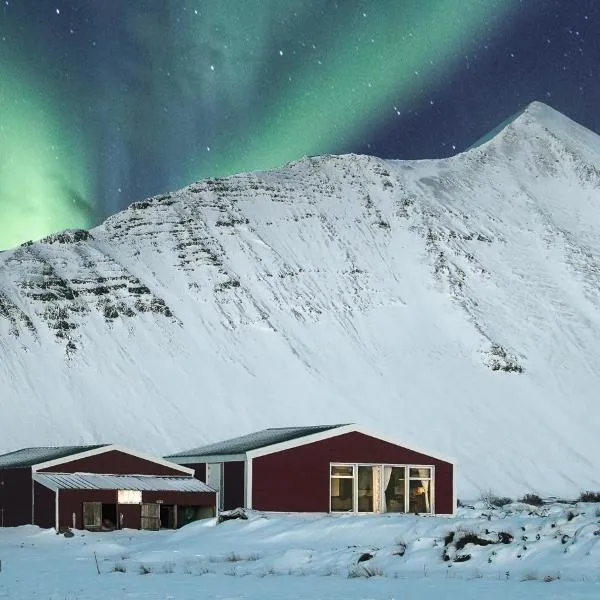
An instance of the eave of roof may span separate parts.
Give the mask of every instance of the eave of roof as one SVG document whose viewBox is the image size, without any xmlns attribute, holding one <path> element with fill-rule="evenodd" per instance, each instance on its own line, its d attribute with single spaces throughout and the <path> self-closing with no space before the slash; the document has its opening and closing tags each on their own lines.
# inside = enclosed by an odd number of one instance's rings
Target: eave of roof
<svg viewBox="0 0 600 600">
<path fill-rule="evenodd" d="M 0 456 L 0 469 L 29 468 L 33 471 L 54 467 L 74 461 L 93 457 L 111 451 L 121 452 L 151 463 L 163 466 L 186 475 L 193 475 L 193 470 L 172 461 L 131 450 L 120 445 L 108 444 L 98 445 L 25 448 L 5 454 Z"/>
<path fill-rule="evenodd" d="M 233 456 L 238 457 L 259 449 L 269 447 L 279 443 L 297 440 L 317 434 L 346 426 L 341 424 L 332 424 L 324 425 L 293 427 L 271 428 L 232 438 L 170 455 L 164 458 L 175 460 L 195 458 L 222 457 L 231 457 L 226 460 L 233 460 Z"/>
<path fill-rule="evenodd" d="M 108 444 L 99 444 L 97 445 L 63 446 L 49 447 L 33 447 L 20 449 L 0 456 L 0 468 L 16 468 L 29 467 L 44 462 L 61 459 L 108 446 Z"/>
<path fill-rule="evenodd" d="M 122 490 L 145 491 L 182 492 L 205 492 L 214 493 L 215 491 L 206 484 L 190 476 L 157 476 L 135 475 L 112 475 L 85 473 L 43 473 L 34 473 L 33 480 L 54 491 L 64 489 L 89 490 Z"/>
<path fill-rule="evenodd" d="M 379 434 L 353 424 L 334 425 L 315 432 L 248 450 L 241 454 L 230 454 L 225 451 L 218 454 L 204 454 L 190 455 L 190 451 L 168 457 L 166 458 L 185 464 L 192 464 L 196 462 L 226 462 L 234 460 L 251 460 L 258 457 L 325 440 L 337 436 L 355 432 L 380 440 L 395 446 L 401 447 L 434 459 L 449 463 L 455 467 L 456 463 L 455 459 L 412 445 L 408 445 L 384 435 Z M 229 440 L 211 446 L 220 446 L 226 444 Z M 197 450 L 204 450 L 210 447 L 204 447 Z"/>
</svg>

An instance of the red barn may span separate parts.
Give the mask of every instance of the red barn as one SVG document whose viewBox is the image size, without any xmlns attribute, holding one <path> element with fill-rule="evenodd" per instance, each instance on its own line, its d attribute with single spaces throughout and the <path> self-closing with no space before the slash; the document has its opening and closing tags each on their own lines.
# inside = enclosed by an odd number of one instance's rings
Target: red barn
<svg viewBox="0 0 600 600">
<path fill-rule="evenodd" d="M 147 529 L 176 528 L 196 519 L 216 515 L 217 492 L 195 478 L 193 469 L 112 445 L 30 448 L 23 449 L 0 456 L 0 526 L 14 526 L 33 524 L 45 527 L 86 529 L 95 530 L 122 528 Z"/>
<path fill-rule="evenodd" d="M 220 492 L 221 506 L 225 510 L 244 507 L 267 511 L 300 512 L 321 512 L 454 514 L 456 505 L 455 478 L 455 465 L 453 461 L 424 451 L 406 447 L 397 442 L 368 432 L 354 425 L 325 425 L 321 426 L 276 428 L 265 430 L 171 455 L 168 459 L 195 469 L 197 477 Z"/>
</svg>

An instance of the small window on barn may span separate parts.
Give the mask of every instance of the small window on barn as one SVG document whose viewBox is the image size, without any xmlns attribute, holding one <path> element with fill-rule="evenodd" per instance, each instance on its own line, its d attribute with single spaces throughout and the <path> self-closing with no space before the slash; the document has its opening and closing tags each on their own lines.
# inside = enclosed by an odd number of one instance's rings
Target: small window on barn
<svg viewBox="0 0 600 600">
<path fill-rule="evenodd" d="M 118 490 L 118 504 L 142 504 L 142 492 L 135 490 Z"/>
<path fill-rule="evenodd" d="M 354 505 L 354 466 L 350 465 L 331 465 L 331 472 L 330 482 L 331 490 L 331 511 L 336 512 L 352 512 L 355 510 Z"/>
<path fill-rule="evenodd" d="M 414 513 L 431 513 L 431 489 L 432 485 L 431 469 L 426 467 L 411 467 L 409 470 L 409 512 Z"/>
</svg>

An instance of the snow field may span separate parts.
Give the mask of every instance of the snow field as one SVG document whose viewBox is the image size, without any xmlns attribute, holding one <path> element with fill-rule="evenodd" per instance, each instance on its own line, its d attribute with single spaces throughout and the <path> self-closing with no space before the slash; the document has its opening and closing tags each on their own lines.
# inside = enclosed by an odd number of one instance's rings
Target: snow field
<svg viewBox="0 0 600 600">
<path fill-rule="evenodd" d="M 514 599 L 597 598 L 600 593 L 600 504 L 555 504 L 537 507 L 513 503 L 501 509 L 488 509 L 480 502 L 473 508 L 461 508 L 456 518 L 422 517 L 407 515 L 317 515 L 249 513 L 249 520 L 228 521 L 218 525 L 213 519 L 192 524 L 177 531 L 143 532 L 130 530 L 108 533 L 76 532 L 72 539 L 30 526 L 0 530 L 0 598 L 70 600 L 97 600 L 108 598 L 166 599 L 227 598 L 276 600 L 314 598 L 346 599 L 469 598 Z M 457 543 L 466 536 L 491 543 L 483 545 Z"/>
</svg>

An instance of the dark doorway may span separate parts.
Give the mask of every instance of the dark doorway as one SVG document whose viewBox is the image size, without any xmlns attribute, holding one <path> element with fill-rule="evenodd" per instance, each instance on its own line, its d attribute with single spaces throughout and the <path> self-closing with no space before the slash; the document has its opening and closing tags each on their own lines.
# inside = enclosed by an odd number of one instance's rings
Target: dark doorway
<svg viewBox="0 0 600 600">
<path fill-rule="evenodd" d="M 174 505 L 170 505 L 160 504 L 160 528 L 172 529 L 176 529 L 176 508 Z"/>
<path fill-rule="evenodd" d="M 101 516 L 102 514 L 102 529 L 110 531 L 111 530 L 117 529 L 118 520 L 117 519 L 117 504 L 104 504 L 103 502 Z"/>
<path fill-rule="evenodd" d="M 178 506 L 177 515 L 177 527 L 179 528 L 197 520 L 215 517 L 216 513 L 214 506 L 190 506 L 185 505 L 181 506 Z"/>
</svg>

